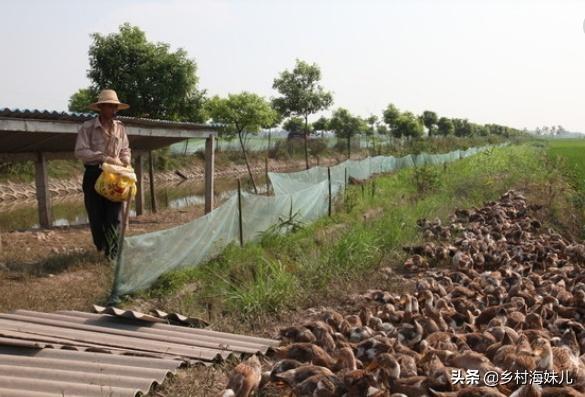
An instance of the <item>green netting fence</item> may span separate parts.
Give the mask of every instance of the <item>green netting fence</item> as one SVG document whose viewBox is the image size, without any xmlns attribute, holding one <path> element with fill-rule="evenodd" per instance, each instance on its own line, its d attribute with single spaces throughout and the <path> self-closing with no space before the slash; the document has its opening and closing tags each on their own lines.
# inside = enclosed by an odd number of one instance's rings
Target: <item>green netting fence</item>
<svg viewBox="0 0 585 397">
<path fill-rule="evenodd" d="M 314 167 L 308 170 L 290 173 L 268 173 L 274 192 L 274 196 L 263 196 L 246 193 L 235 195 L 208 214 L 180 226 L 125 238 L 117 265 L 112 295 L 112 299 L 149 287 L 163 274 L 170 271 L 201 264 L 220 254 L 230 243 L 239 243 L 241 231 L 244 242 L 257 240 L 263 233 L 293 216 L 297 221 L 307 224 L 327 214 L 330 202 L 328 167 Z M 362 160 L 349 160 L 330 168 L 331 182 L 331 199 L 335 198 L 343 191 L 349 177 L 366 179 L 376 174 L 391 172 L 408 167 L 442 164 L 471 156 L 494 146 L 489 145 L 483 147 L 458 150 L 442 154 L 428 154 L 408 155 L 403 157 L 383 156 L 370 157 Z M 241 222 L 240 228 L 239 203 L 241 199 Z"/>
<path fill-rule="evenodd" d="M 286 136 L 272 136 L 270 139 L 266 136 L 260 136 L 248 135 L 244 141 L 244 146 L 248 152 L 258 152 L 273 149 L 280 145 L 294 145 L 293 141 L 288 140 Z M 370 137 L 364 135 L 352 138 L 352 147 L 365 149 L 395 142 L 397 139 L 390 136 L 383 136 L 379 135 Z M 204 153 L 205 149 L 205 140 L 199 139 L 193 139 L 171 145 L 170 149 L 172 154 L 185 154 Z M 219 152 L 236 151 L 241 151 L 240 143 L 237 138 L 228 139 L 219 137 L 216 141 L 215 149 Z M 332 148 L 339 144 L 346 146 L 346 139 L 329 136 L 325 137 L 312 137 L 311 140 L 316 140 L 323 141 L 328 148 Z"/>
</svg>

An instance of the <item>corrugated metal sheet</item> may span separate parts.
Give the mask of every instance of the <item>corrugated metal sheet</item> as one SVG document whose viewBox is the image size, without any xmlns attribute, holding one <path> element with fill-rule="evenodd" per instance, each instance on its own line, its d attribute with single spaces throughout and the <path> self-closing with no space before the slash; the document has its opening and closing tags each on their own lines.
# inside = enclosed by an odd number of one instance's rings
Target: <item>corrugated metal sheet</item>
<svg viewBox="0 0 585 397">
<path fill-rule="evenodd" d="M 274 340 L 167 324 L 160 318 L 135 312 L 116 310 L 114 315 L 97 314 L 74 311 L 64 311 L 49 313 L 19 310 L 8 314 L 0 314 L 0 396 L 100 396 L 134 396 L 140 393 L 147 393 L 153 385 L 162 383 L 168 374 L 173 372 L 183 364 L 205 364 L 224 359 L 231 355 L 263 353 L 279 343 Z"/>
<path fill-rule="evenodd" d="M 167 313 L 163 311 L 155 309 L 153 312 L 154 316 L 150 316 L 139 312 L 128 310 L 124 310 L 112 307 L 106 307 L 94 305 L 94 310 L 100 314 L 108 314 L 120 317 L 150 321 L 155 322 L 161 322 L 173 324 L 184 325 L 200 328 L 207 327 L 209 324 L 205 321 L 199 318 L 185 316 L 178 313 Z"/>
<path fill-rule="evenodd" d="M 14 109 L 6 108 L 0 108 L 0 117 L 11 118 L 23 118 L 39 120 L 72 121 L 78 122 L 88 120 L 96 116 L 96 113 L 88 113 L 66 112 L 32 109 Z M 122 116 L 118 115 L 118 119 L 129 125 L 144 126 L 166 128 L 174 128 L 191 130 L 212 129 L 220 128 L 220 124 L 209 124 L 171 121 L 169 120 L 151 119 Z"/>
<path fill-rule="evenodd" d="M 132 396 L 149 391 L 154 384 L 162 384 L 169 373 L 174 373 L 182 362 L 175 360 L 168 360 L 108 354 L 49 349 L 35 350 L 0 346 L 0 396 L 78 396 Z"/>
</svg>

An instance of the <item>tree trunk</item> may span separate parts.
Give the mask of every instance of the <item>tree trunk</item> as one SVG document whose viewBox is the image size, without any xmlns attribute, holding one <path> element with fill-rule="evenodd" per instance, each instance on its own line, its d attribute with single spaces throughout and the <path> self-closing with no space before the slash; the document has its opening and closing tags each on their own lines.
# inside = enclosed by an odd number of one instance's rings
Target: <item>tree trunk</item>
<svg viewBox="0 0 585 397">
<path fill-rule="evenodd" d="M 351 157 L 351 137 L 349 134 L 347 137 L 347 151 L 348 159 L 352 158 Z"/>
<path fill-rule="evenodd" d="M 306 169 L 309 169 L 310 167 L 308 153 L 308 116 L 305 116 L 305 124 L 304 143 L 304 148 L 306 165 Z"/>
<path fill-rule="evenodd" d="M 241 132 L 238 132 L 238 135 L 245 162 L 249 175 L 251 179 L 255 194 L 258 194 L 257 186 L 250 167 L 247 155 L 243 141 Z"/>
</svg>

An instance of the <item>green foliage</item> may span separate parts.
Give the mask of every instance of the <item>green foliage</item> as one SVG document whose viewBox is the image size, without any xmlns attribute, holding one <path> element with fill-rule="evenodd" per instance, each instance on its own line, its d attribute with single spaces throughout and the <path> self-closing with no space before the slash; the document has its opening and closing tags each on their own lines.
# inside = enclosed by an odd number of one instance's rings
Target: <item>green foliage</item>
<svg viewBox="0 0 585 397">
<path fill-rule="evenodd" d="M 377 134 L 382 135 L 388 135 L 390 132 L 389 128 L 384 124 L 380 123 L 378 125 L 377 123 L 376 130 Z"/>
<path fill-rule="evenodd" d="M 226 298 L 230 305 L 232 310 L 236 310 L 245 316 L 256 314 L 262 312 L 275 312 L 292 305 L 299 291 L 299 282 L 295 275 L 288 272 L 281 262 L 277 261 L 270 261 L 266 259 L 261 259 L 257 264 L 253 278 L 248 280 L 226 281 L 224 285 L 219 284 L 218 289 L 224 293 Z"/>
<path fill-rule="evenodd" d="M 417 138 L 422 137 L 424 131 L 422 122 L 410 112 L 404 112 L 397 118 L 395 122 L 395 126 L 392 131 L 393 135 L 397 137 L 406 137 Z"/>
<path fill-rule="evenodd" d="M 322 116 L 319 119 L 312 123 L 312 127 L 314 131 L 326 131 L 330 129 L 329 122 L 330 122 L 326 117 Z"/>
<path fill-rule="evenodd" d="M 548 153 L 553 157 L 564 159 L 565 164 L 563 168 L 565 173 L 574 184 L 575 188 L 585 193 L 585 139 L 558 139 L 548 141 Z"/>
<path fill-rule="evenodd" d="M 369 136 L 373 135 L 376 131 L 376 126 L 378 122 L 378 117 L 375 115 L 370 115 L 364 120 L 367 125 L 367 127 L 365 131 L 366 135 L 370 135 Z"/>
<path fill-rule="evenodd" d="M 455 136 L 462 137 L 468 137 L 473 135 L 473 128 L 471 124 L 467 119 L 463 119 L 453 118 L 452 121 L 454 128 L 454 132 Z"/>
<path fill-rule="evenodd" d="M 424 125 L 427 129 L 429 136 L 433 135 L 435 131 L 435 126 L 437 125 L 438 119 L 437 115 L 435 112 L 429 111 L 424 111 L 422 115 L 422 121 Z"/>
<path fill-rule="evenodd" d="M 425 194 L 432 191 L 436 191 L 441 185 L 440 173 L 437 167 L 427 166 L 421 167 L 416 167 L 413 172 L 413 182 L 416 189 L 419 194 Z"/>
<path fill-rule="evenodd" d="M 91 90 L 96 92 L 107 87 L 116 90 L 121 101 L 128 103 L 131 107 L 124 114 L 132 116 L 176 120 L 203 121 L 204 116 L 201 112 L 204 93 L 197 89 L 198 80 L 196 63 L 190 59 L 183 49 L 172 51 L 167 43 L 152 43 L 148 41 L 144 32 L 137 27 L 127 23 L 120 26 L 119 32 L 106 35 L 94 33 L 89 51 L 89 64 L 88 76 L 92 83 Z M 70 100 L 76 104 L 83 98 L 78 91 Z"/>
<path fill-rule="evenodd" d="M 305 123 L 302 117 L 291 117 L 285 121 L 283 125 L 283 129 L 291 134 L 302 134 L 304 130 Z M 309 132 L 311 128 L 312 127 L 309 127 Z"/>
<path fill-rule="evenodd" d="M 317 64 L 309 64 L 303 61 L 297 59 L 295 67 L 292 72 L 286 70 L 280 73 L 278 77 L 274 79 L 273 88 L 282 96 L 273 98 L 272 102 L 274 107 L 282 117 L 295 116 L 304 118 L 305 124 L 305 143 L 304 147 L 306 168 L 309 168 L 308 146 L 307 137 L 309 130 L 308 117 L 312 114 L 328 108 L 332 104 L 333 100 L 332 94 L 326 91 L 319 83 L 321 79 L 321 71 Z"/>
<path fill-rule="evenodd" d="M 400 112 L 396 106 L 392 104 L 389 104 L 383 113 L 383 119 L 386 124 L 392 129 L 396 128 L 396 123 L 400 114 Z"/>
<path fill-rule="evenodd" d="M 245 161 L 249 176 L 256 194 L 259 192 L 249 163 L 244 141 L 248 133 L 257 133 L 262 127 L 266 128 L 273 125 L 278 116 L 269 103 L 261 97 L 255 94 L 247 92 L 243 92 L 238 94 L 230 94 L 227 98 L 213 97 L 206 104 L 206 112 L 211 116 L 214 121 L 223 125 L 223 135 L 229 137 L 230 135 L 237 134 Z"/>
<path fill-rule="evenodd" d="M 229 135 L 245 133 L 256 133 L 262 128 L 266 128 L 272 125 L 277 118 L 277 114 L 268 102 L 262 97 L 252 93 L 247 92 L 243 92 L 238 94 L 229 94 L 227 98 L 222 98 L 215 96 L 208 101 L 205 106 L 205 110 L 209 114 L 213 121 L 224 125 L 223 135 Z"/>
<path fill-rule="evenodd" d="M 345 138 L 346 140 L 347 154 L 349 158 L 351 155 L 351 138 L 363 130 L 365 124 L 363 120 L 358 117 L 354 116 L 346 109 L 342 108 L 339 108 L 333 112 L 330 122 L 330 127 L 335 133 L 338 138 Z"/>
<path fill-rule="evenodd" d="M 335 133 L 337 137 L 342 138 L 350 138 L 358 134 L 363 127 L 363 121 L 357 117 L 352 115 L 347 109 L 343 108 L 339 108 L 333 112 L 330 122 L 330 127 Z"/>
<path fill-rule="evenodd" d="M 437 126 L 437 130 L 438 134 L 444 136 L 453 135 L 454 133 L 454 127 L 453 123 L 450 119 L 445 117 L 441 117 L 438 121 Z"/>
<path fill-rule="evenodd" d="M 74 112 L 85 113 L 90 111 L 89 106 L 91 103 L 95 102 L 98 94 L 96 90 L 90 87 L 80 89 L 71 96 L 69 100 L 68 106 L 68 110 Z"/>
<path fill-rule="evenodd" d="M 319 83 L 321 79 L 321 71 L 317 64 L 309 64 L 303 61 L 297 60 L 295 67 L 291 72 L 287 70 L 283 71 L 273 82 L 273 89 L 277 90 L 281 96 L 273 99 L 274 108 L 281 114 L 287 117 L 293 115 L 306 118 L 310 115 L 322 110 L 327 109 L 333 102 L 332 94 L 326 91 Z"/>
</svg>

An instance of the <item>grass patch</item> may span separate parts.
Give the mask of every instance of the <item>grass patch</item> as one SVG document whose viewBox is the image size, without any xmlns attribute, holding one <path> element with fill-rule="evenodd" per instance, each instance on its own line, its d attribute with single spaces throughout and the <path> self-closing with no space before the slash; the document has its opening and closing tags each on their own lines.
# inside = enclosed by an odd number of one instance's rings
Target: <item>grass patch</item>
<svg viewBox="0 0 585 397">
<path fill-rule="evenodd" d="M 375 179 L 375 194 L 371 194 L 373 181 L 369 182 L 362 192 L 362 186 L 352 186 L 348 189 L 345 204 L 338 205 L 332 218 L 326 218 L 288 234 L 268 233 L 259 241 L 241 248 L 234 245 L 226 250 L 220 257 L 202 266 L 165 275 L 147 295 L 156 295 L 165 307 L 165 299 L 191 283 L 198 285 L 191 294 L 190 305 L 180 307 L 186 313 L 199 315 L 213 307 L 213 314 L 244 319 L 319 302 L 326 297 L 339 293 L 339 285 L 349 294 L 351 286 L 391 258 L 396 265 L 404 256 L 400 246 L 421 239 L 415 222 L 421 218 L 446 218 L 455 208 L 477 206 L 497 198 L 508 189 L 514 187 L 533 192 L 535 198 L 545 197 L 542 192 L 548 185 L 556 186 L 560 177 L 558 173 L 550 172 L 545 150 L 534 144 L 521 144 L 495 149 L 446 165 L 428 167 L 424 172 L 430 176 L 432 188 L 419 189 L 417 181 L 423 180 L 418 169 L 406 169 L 391 175 L 380 176 Z M 368 208 L 383 208 L 383 215 L 366 224 L 363 220 L 363 214 Z M 332 238 L 318 238 L 329 230 L 335 230 Z M 176 303 L 171 299 L 167 310 L 176 310 Z M 336 225 L 346 226 L 336 230 Z"/>
<path fill-rule="evenodd" d="M 549 156 L 547 160 L 551 165 L 548 169 L 553 169 L 557 172 L 561 172 L 570 183 L 571 190 L 568 194 L 573 206 L 576 211 L 571 213 L 557 212 L 558 217 L 570 217 L 574 224 L 578 229 L 573 233 L 581 238 L 585 238 L 585 228 L 583 225 L 585 218 L 585 139 L 559 139 L 545 141 Z M 561 193 L 551 188 L 548 192 L 549 197 L 553 197 Z"/>
<path fill-rule="evenodd" d="M 551 156 L 563 159 L 565 170 L 567 174 L 580 190 L 585 190 L 585 139 L 562 139 L 557 140 L 548 140 L 548 151 Z"/>
</svg>

